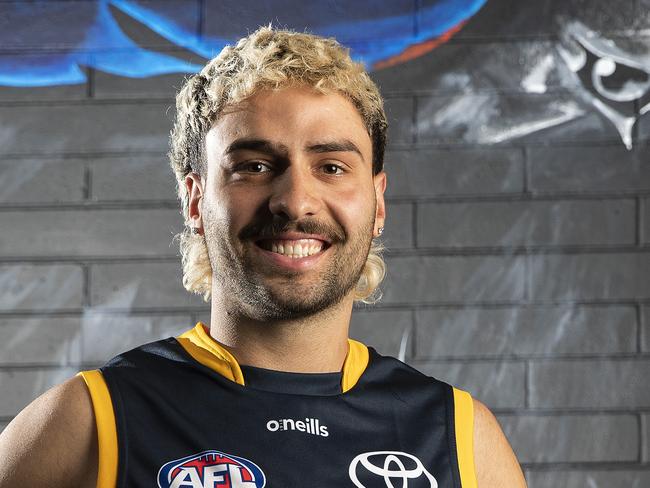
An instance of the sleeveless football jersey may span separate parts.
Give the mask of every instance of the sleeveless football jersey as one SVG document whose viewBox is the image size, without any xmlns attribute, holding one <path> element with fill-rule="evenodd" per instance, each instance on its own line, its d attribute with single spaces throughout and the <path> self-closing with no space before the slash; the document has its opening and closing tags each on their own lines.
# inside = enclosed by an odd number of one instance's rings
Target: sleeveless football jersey
<svg viewBox="0 0 650 488">
<path fill-rule="evenodd" d="M 298 487 L 403 488 L 476 488 L 473 454 L 473 409 L 470 395 L 417 371 L 394 358 L 386 357 L 358 342 L 349 339 L 349 350 L 341 373 L 305 374 L 279 372 L 239 365 L 233 356 L 210 336 L 204 324 L 200 323 L 183 335 L 147 344 L 115 357 L 99 370 L 81 372 L 91 394 L 98 429 L 99 451 L 98 487 L 219 488 L 294 488 Z"/>
</svg>

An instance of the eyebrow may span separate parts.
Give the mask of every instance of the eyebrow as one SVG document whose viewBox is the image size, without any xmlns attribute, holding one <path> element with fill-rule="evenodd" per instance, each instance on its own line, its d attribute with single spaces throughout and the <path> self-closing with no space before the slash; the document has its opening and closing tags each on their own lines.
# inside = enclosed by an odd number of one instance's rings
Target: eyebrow
<svg viewBox="0 0 650 488">
<path fill-rule="evenodd" d="M 288 147 L 282 144 L 277 144 L 264 139 L 250 139 L 244 138 L 242 139 L 238 139 L 229 144 L 225 150 L 224 155 L 230 154 L 230 153 L 242 150 L 250 150 L 287 157 L 289 151 Z"/>
<path fill-rule="evenodd" d="M 234 141 L 228 145 L 224 152 L 224 155 L 241 150 L 251 150 L 287 158 L 289 151 L 288 147 L 279 143 L 274 143 L 265 139 L 254 139 L 242 138 Z M 306 146 L 306 151 L 314 153 L 343 152 L 354 152 L 364 159 L 360 149 L 351 141 L 347 139 L 319 142 Z"/>
<path fill-rule="evenodd" d="M 359 148 L 351 141 L 347 139 L 341 139 L 343 140 L 318 143 L 307 146 L 307 151 L 317 153 L 338 152 L 356 152 L 363 160 L 363 156 Z"/>
</svg>

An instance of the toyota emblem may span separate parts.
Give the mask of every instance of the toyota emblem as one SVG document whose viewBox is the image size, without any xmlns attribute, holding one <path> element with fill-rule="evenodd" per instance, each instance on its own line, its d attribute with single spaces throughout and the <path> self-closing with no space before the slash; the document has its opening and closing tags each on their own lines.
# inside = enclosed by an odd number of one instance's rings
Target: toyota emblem
<svg viewBox="0 0 650 488">
<path fill-rule="evenodd" d="M 416 456 L 401 451 L 376 451 L 358 454 L 349 465 L 349 476 L 357 488 L 369 488 L 359 480 L 382 478 L 387 488 L 408 488 L 411 480 L 426 480 L 428 484 L 416 483 L 418 487 L 437 488 L 438 484 L 436 480 L 426 469 L 423 464 Z M 373 482 L 372 487 L 378 486 Z"/>
</svg>

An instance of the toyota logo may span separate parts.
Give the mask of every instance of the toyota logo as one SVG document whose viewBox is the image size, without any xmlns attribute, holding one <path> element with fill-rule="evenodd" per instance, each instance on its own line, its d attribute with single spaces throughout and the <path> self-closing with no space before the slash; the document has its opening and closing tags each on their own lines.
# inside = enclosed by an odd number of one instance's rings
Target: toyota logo
<svg viewBox="0 0 650 488">
<path fill-rule="evenodd" d="M 425 468 L 421 461 L 416 457 L 408 453 L 397 451 L 375 451 L 359 454 L 353 459 L 349 467 L 349 476 L 357 488 L 368 488 L 359 479 L 360 475 L 363 479 L 379 477 L 383 479 L 387 488 L 408 488 L 410 480 L 424 479 L 428 481 L 429 485 L 417 485 L 432 488 L 437 488 L 438 484 L 436 480 Z"/>
</svg>

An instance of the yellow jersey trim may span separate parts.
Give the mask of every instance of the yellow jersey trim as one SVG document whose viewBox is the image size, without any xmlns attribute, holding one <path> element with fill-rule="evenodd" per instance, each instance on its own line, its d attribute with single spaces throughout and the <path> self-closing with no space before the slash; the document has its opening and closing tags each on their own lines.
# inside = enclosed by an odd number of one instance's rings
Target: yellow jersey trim
<svg viewBox="0 0 650 488">
<path fill-rule="evenodd" d="M 100 370 L 91 370 L 78 373 L 84 380 L 89 390 L 92 400 L 98 437 L 98 467 L 97 488 L 112 488 L 116 486 L 118 462 L 118 448 L 115 416 L 109 391 Z"/>
<path fill-rule="evenodd" d="M 239 364 L 236 359 L 228 350 L 209 335 L 207 328 L 203 323 L 198 322 L 195 327 L 187 331 L 176 338 L 180 344 L 195 360 L 226 378 L 244 386 L 245 381 Z M 348 353 L 344 362 L 342 376 L 342 391 L 346 392 L 354 387 L 365 370 L 369 362 L 369 354 L 368 349 L 364 344 L 348 338 Z"/>
<path fill-rule="evenodd" d="M 367 367 L 369 362 L 369 354 L 367 346 L 357 341 L 348 338 L 348 344 L 349 346 L 348 353 L 344 362 L 342 374 L 342 392 L 345 393 L 355 386 L 361 376 Z"/>
<path fill-rule="evenodd" d="M 189 330 L 177 337 L 178 342 L 195 360 L 226 378 L 239 384 L 244 386 L 244 377 L 238 362 L 228 350 L 211 337 L 202 323 L 198 322 L 194 328 Z"/>
<path fill-rule="evenodd" d="M 454 405 L 455 433 L 458 465 L 460 474 L 461 484 L 462 488 L 477 488 L 477 479 L 475 471 L 473 441 L 474 421 L 473 402 L 471 394 L 453 387 Z"/>
</svg>

